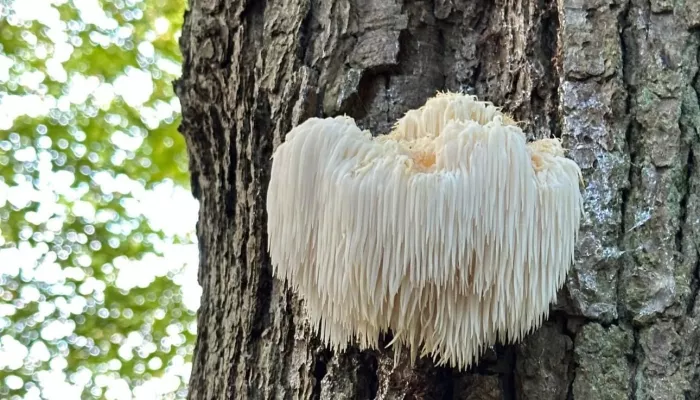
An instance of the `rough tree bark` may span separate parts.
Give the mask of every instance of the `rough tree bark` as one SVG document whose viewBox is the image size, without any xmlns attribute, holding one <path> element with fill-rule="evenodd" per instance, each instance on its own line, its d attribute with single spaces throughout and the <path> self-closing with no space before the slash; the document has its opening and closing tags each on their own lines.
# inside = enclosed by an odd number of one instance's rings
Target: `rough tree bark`
<svg viewBox="0 0 700 400">
<path fill-rule="evenodd" d="M 700 172 L 695 163 L 700 150 L 700 122 L 698 64 L 700 4 L 697 0 L 335 0 L 193 0 L 187 13 L 181 43 L 185 62 L 177 90 L 183 109 L 182 131 L 189 145 L 193 191 L 201 203 L 199 231 L 203 296 L 189 398 L 195 399 L 700 399 L 700 300 L 697 296 L 700 234 Z M 351 115 L 362 127 L 384 133 L 406 110 L 417 107 L 438 90 L 466 91 L 500 105 L 522 122 L 532 137 L 560 136 L 584 171 L 586 210 L 576 261 L 547 323 L 518 345 L 494 347 L 478 366 L 464 374 L 421 360 L 415 368 L 392 364 L 390 351 L 331 354 L 309 334 L 299 299 L 272 277 L 266 246 L 265 197 L 273 149 L 293 126 L 312 116 Z"/>
</svg>

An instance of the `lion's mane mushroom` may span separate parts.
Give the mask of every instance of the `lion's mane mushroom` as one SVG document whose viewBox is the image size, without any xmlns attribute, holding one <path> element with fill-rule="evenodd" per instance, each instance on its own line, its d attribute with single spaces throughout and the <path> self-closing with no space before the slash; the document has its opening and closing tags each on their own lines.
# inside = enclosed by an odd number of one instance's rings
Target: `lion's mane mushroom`
<svg viewBox="0 0 700 400">
<path fill-rule="evenodd" d="M 412 361 L 419 355 L 431 354 L 440 363 L 463 369 L 475 362 L 485 349 L 499 341 L 514 343 L 543 322 L 572 262 L 582 209 L 579 166 L 565 157 L 559 140 L 547 139 L 529 143 L 516 123 L 491 104 L 466 95 L 447 93 L 429 99 L 421 109 L 409 111 L 395 126 L 390 134 L 373 138 L 370 132 L 360 130 L 351 117 L 312 118 L 292 130 L 274 154 L 267 200 L 269 249 L 276 276 L 286 279 L 305 301 L 310 318 L 323 341 L 337 350 L 343 350 L 354 337 L 365 348 L 377 347 L 380 333 L 392 329 L 395 342 L 409 347 Z"/>
</svg>

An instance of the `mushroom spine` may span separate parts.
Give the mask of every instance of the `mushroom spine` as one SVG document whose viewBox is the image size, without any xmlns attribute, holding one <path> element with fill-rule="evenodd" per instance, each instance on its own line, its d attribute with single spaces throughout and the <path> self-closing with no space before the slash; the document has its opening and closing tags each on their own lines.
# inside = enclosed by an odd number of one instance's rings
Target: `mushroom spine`
<svg viewBox="0 0 700 400">
<path fill-rule="evenodd" d="M 428 100 L 422 108 L 408 112 L 388 135 L 373 137 L 369 131 L 359 129 L 351 117 L 313 118 L 292 129 L 274 153 L 267 201 L 269 249 L 275 276 L 287 280 L 304 300 L 314 327 L 326 344 L 341 351 L 355 338 L 361 348 L 376 348 L 381 333 L 391 329 L 394 342 L 410 348 L 411 359 L 430 353 L 439 363 L 463 369 L 476 362 L 485 349 L 499 341 L 514 342 L 542 324 L 572 262 L 583 207 L 579 184 L 582 175 L 576 163 L 566 157 L 559 139 L 546 139 L 528 143 L 522 129 L 494 105 L 463 94 L 442 93 Z"/>
</svg>

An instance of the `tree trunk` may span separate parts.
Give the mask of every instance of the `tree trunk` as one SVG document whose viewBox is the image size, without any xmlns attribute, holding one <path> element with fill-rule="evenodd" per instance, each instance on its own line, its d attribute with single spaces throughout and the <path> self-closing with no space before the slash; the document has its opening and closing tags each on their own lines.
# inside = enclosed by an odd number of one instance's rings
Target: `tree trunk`
<svg viewBox="0 0 700 400">
<path fill-rule="evenodd" d="M 201 205 L 199 231 L 203 294 L 189 395 L 191 399 L 700 399 L 700 301 L 697 297 L 700 233 L 700 173 L 694 157 L 700 153 L 700 122 L 698 64 L 700 5 L 698 1 L 524 0 L 279 0 L 193 0 L 187 13 L 181 43 L 184 56 L 183 78 L 176 84 L 183 111 L 182 131 L 189 146 L 193 190 Z M 309 117 L 349 114 L 364 128 L 384 134 L 405 111 L 419 106 L 438 90 L 464 91 L 501 105 L 520 122 L 531 137 L 560 137 L 584 172 L 586 211 L 574 265 L 547 322 L 518 345 L 496 346 L 468 373 L 437 367 L 424 358 L 412 369 L 404 359 L 394 366 L 391 350 L 330 353 L 309 332 L 301 300 L 272 275 L 267 248 L 265 203 L 272 153 L 287 131 Z"/>
</svg>

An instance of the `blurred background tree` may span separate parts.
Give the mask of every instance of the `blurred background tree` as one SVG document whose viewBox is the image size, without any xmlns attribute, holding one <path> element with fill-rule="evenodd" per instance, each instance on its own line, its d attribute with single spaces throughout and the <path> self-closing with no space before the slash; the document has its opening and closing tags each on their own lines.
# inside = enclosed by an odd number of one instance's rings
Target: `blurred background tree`
<svg viewBox="0 0 700 400">
<path fill-rule="evenodd" d="M 83 399 L 184 398 L 196 328 L 195 313 L 200 298 L 196 278 L 197 252 L 194 232 L 198 205 L 189 192 L 185 143 L 177 131 L 180 108 L 171 83 L 181 73 L 178 40 L 185 5 L 183 0 L 0 0 L 0 398 Z"/>
</svg>

